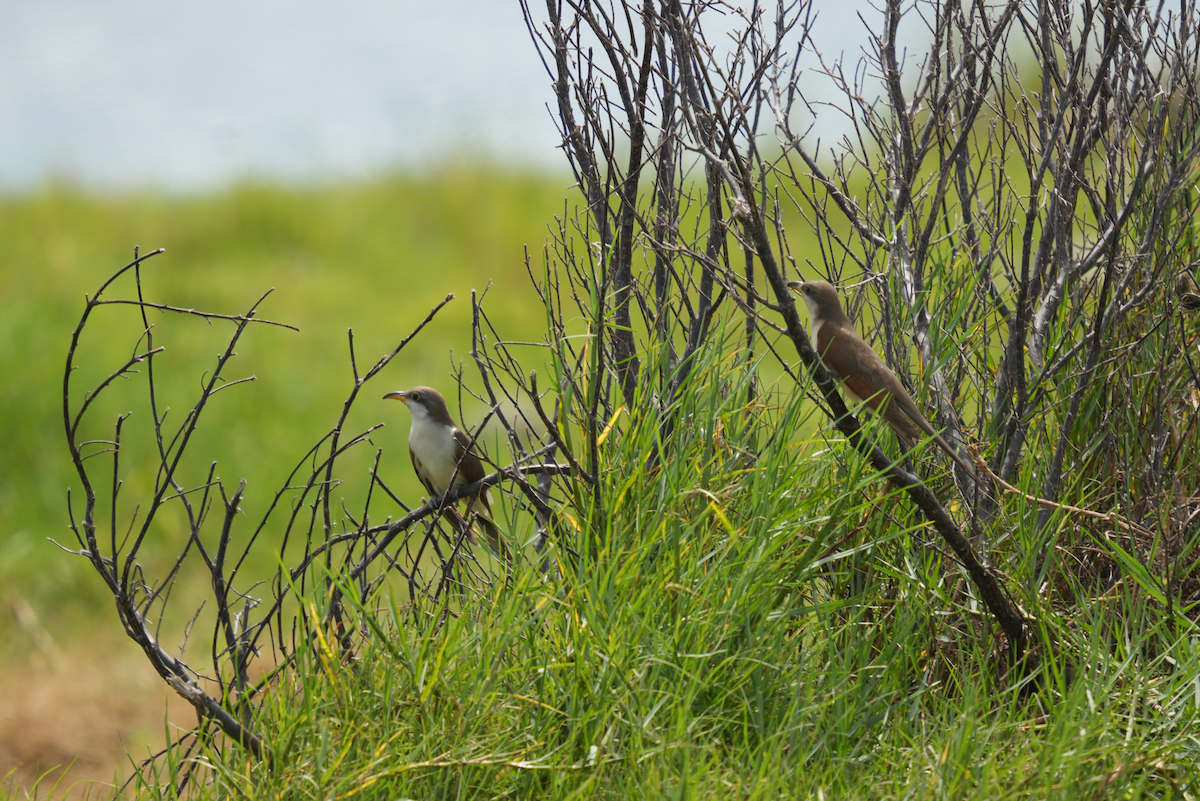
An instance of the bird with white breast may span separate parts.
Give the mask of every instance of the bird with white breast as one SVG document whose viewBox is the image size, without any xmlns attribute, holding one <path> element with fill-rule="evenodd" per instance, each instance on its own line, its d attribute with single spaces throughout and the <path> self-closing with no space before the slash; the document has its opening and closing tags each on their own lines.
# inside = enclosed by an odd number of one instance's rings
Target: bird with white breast
<svg viewBox="0 0 1200 801">
<path fill-rule="evenodd" d="M 411 414 L 412 422 L 408 441 L 411 461 L 418 478 L 432 497 L 440 498 L 449 491 L 476 482 L 484 477 L 485 472 L 471 437 L 455 424 L 442 395 L 433 388 L 420 386 L 407 390 L 389 393 L 383 398 L 403 401 Z M 468 507 L 485 531 L 492 550 L 507 560 L 511 556 L 492 518 L 489 490 L 485 487 L 471 498 Z M 459 533 L 464 533 L 470 543 L 477 542 L 474 533 L 454 508 L 448 508 L 445 513 Z"/>
</svg>

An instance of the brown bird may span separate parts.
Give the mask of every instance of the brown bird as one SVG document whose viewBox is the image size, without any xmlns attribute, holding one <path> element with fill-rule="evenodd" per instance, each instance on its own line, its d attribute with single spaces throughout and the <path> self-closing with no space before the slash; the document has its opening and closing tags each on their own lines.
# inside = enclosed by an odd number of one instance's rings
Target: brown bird
<svg viewBox="0 0 1200 801">
<path fill-rule="evenodd" d="M 842 381 L 853 398 L 864 403 L 874 412 L 882 409 L 882 417 L 896 433 L 906 451 L 922 439 L 922 432 L 930 437 L 960 467 L 974 478 L 974 470 L 938 433 L 919 410 L 896 376 L 856 331 L 852 322 L 842 309 L 836 290 L 830 283 L 818 280 L 805 282 L 791 281 L 788 286 L 798 291 L 809 309 L 811 323 L 810 332 L 812 344 L 827 369 Z"/>
<path fill-rule="evenodd" d="M 383 398 L 403 401 L 411 414 L 412 420 L 408 442 L 413 468 L 422 484 L 431 495 L 439 498 L 451 490 L 483 479 L 485 472 L 471 438 L 455 424 L 442 395 L 433 388 L 421 386 L 408 390 L 389 393 Z M 489 490 L 485 487 L 469 501 L 468 511 L 474 513 L 485 530 L 492 549 L 506 559 L 511 556 L 492 519 Z M 469 529 L 456 510 L 450 508 L 447 513 L 457 531 L 464 532 L 473 545 L 476 541 L 474 532 Z"/>
</svg>

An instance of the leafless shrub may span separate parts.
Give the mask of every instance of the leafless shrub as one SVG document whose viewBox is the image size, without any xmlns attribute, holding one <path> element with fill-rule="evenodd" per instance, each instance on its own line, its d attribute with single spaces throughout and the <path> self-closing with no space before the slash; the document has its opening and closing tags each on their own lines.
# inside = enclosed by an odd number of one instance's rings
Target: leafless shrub
<svg viewBox="0 0 1200 801">
<path fill-rule="evenodd" d="M 303 455 L 248 534 L 241 508 L 246 481 L 231 488 L 217 476 L 215 461 L 199 475 L 186 457 L 203 414 L 218 394 L 254 378 L 226 379 L 238 343 L 253 325 L 284 325 L 257 316 L 262 297 L 244 314 L 225 314 L 170 306 L 144 297 L 141 271 L 155 252 L 137 257 L 107 280 L 88 301 L 72 337 L 63 382 L 63 412 L 69 451 L 84 492 L 82 514 L 71 497 L 67 501 L 79 555 L 88 559 L 111 592 L 121 624 L 165 681 L 229 737 L 261 758 L 266 752 L 252 725 L 254 709 L 276 673 L 290 663 L 315 633 L 352 659 L 357 631 L 344 602 L 349 591 L 360 608 L 388 583 L 407 595 L 414 625 L 427 626 L 471 608 L 469 596 L 479 596 L 499 578 L 450 527 L 440 524 L 443 511 L 480 486 L 472 485 L 410 509 L 377 473 L 381 452 L 377 450 L 363 508 L 356 513 L 340 502 L 338 465 L 349 450 L 365 446 L 376 426 L 354 434 L 344 431 L 349 413 L 361 390 L 406 346 L 452 297 L 448 296 L 392 351 L 363 373 L 359 369 L 351 331 L 349 343 L 353 382 L 336 425 Z M 169 422 L 156 365 L 164 355 L 150 313 L 195 317 L 234 328 L 214 367 L 203 376 L 197 398 L 181 420 Z M 155 452 L 152 484 L 132 510 L 122 499 L 127 414 L 118 415 L 111 438 L 93 439 L 100 398 L 135 376 L 148 395 L 149 431 Z M 72 385 L 82 341 L 94 330 L 97 311 L 127 305 L 139 310 L 141 327 L 130 356 L 84 393 Z M 188 611 L 192 621 L 177 627 L 179 612 L 167 615 L 176 588 L 194 589 L 207 583 L 206 609 Z M 201 668 L 187 646 L 199 620 L 213 625 L 208 664 Z M 373 523 L 370 509 L 374 494 L 388 495 L 401 516 Z M 172 545 L 160 541 L 172 513 L 186 520 L 186 540 Z M 512 480 L 525 487 L 524 473 L 554 473 L 556 466 L 529 465 L 527 461 L 506 468 Z M 130 297 L 113 297 L 122 278 L 136 289 Z M 160 572 L 154 569 L 163 550 L 176 554 Z M 495 472 L 478 484 L 497 482 Z"/>
<path fill-rule="evenodd" d="M 1189 2 L 1177 14 L 1146 4 L 882 2 L 857 68 L 823 58 L 811 37 L 812 9 L 808 3 L 548 1 L 544 10 L 521 4 L 551 82 L 563 146 L 592 214 L 584 231 L 560 230 L 555 247 L 578 308 L 604 346 L 592 381 L 611 368 L 625 406 L 672 426 L 671 400 L 723 303 L 745 317 L 748 347 L 770 346 L 770 329 L 782 330 L 817 383 L 838 428 L 913 501 L 956 554 L 1019 658 L 1029 638 L 1023 617 L 976 549 L 1004 539 L 986 526 L 996 513 L 999 487 L 959 474 L 975 547 L 931 490 L 862 437 L 811 347 L 786 285 L 786 270 L 800 265 L 847 288 L 851 311 L 904 382 L 931 400 L 950 443 L 974 443 L 1001 481 L 1013 479 L 1023 461 L 1032 460 L 1040 511 L 1036 553 L 1052 554 L 1055 511 L 1079 515 L 1110 542 L 1166 523 L 1176 562 L 1194 537 L 1194 469 L 1179 475 L 1180 456 L 1195 446 L 1195 411 L 1176 402 L 1197 374 L 1167 355 L 1181 348 L 1169 301 L 1173 279 L 1192 262 L 1198 103 L 1196 17 Z M 802 52 L 814 53 L 842 98 L 834 105 L 812 101 L 799 65 Z M 1104 488 L 1093 509 L 1064 510 L 1057 502 L 1065 475 L 1076 493 L 1090 481 Z M 845 117 L 850 132 L 823 153 L 812 142 L 832 114 Z M 928 33 L 928 48 L 914 58 L 897 39 L 903 17 Z M 672 354 L 662 375 L 645 370 L 639 338 Z M 1118 453 L 1110 444 L 1117 424 L 1145 430 L 1133 452 Z M 733 31 L 719 41 L 706 37 L 705 21 L 720 17 Z M 597 428 L 615 400 L 603 393 L 588 410 Z M 1103 395 L 1129 390 L 1152 406 L 1106 402 Z M 1052 568 L 1044 559 L 1029 574 L 1035 591 Z M 569 250 L 573 232 L 592 246 L 586 253 Z M 1105 527 L 1115 508 L 1135 518 Z M 819 248 L 796 255 L 792 244 L 803 239 Z M 809 129 L 796 129 L 802 111 L 816 116 Z M 913 351 L 924 367 L 915 381 Z"/>
</svg>

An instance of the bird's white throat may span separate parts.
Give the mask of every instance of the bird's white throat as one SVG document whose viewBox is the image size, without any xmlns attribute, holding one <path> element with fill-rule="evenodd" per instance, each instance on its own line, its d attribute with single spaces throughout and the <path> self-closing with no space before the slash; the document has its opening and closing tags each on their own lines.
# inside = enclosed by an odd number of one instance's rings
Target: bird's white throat
<svg viewBox="0 0 1200 801">
<path fill-rule="evenodd" d="M 810 322 L 809 329 L 811 345 L 821 356 L 818 344 L 818 334 L 825 321 L 819 317 L 815 300 L 804 293 L 801 297 L 808 309 Z"/>
</svg>

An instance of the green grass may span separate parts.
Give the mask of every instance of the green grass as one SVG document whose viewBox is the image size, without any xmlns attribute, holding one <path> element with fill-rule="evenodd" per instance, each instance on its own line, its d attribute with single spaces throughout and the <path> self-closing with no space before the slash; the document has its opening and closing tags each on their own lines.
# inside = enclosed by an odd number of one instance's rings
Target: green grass
<svg viewBox="0 0 1200 801">
<path fill-rule="evenodd" d="M 603 450 L 604 519 L 589 520 L 587 504 L 570 508 L 582 527 L 597 523 L 605 536 L 596 558 L 564 563 L 561 584 L 543 583 L 531 571 L 439 624 L 435 615 L 416 625 L 406 597 L 359 609 L 370 630 L 353 662 L 343 664 L 320 635 L 309 639 L 296 664 L 268 689 L 257 727 L 267 740 L 272 765 L 248 759 L 241 749 L 216 740 L 157 764 L 140 789 L 156 797 L 191 765 L 193 798 L 779 798 L 1187 798 L 1196 788 L 1197 642 L 1172 636 L 1152 605 L 1135 603 L 1133 592 L 1093 605 L 1055 632 L 1078 673 L 1067 683 L 1057 658 L 1047 659 L 1041 692 L 1028 698 L 994 673 L 1000 647 L 978 601 L 902 496 L 887 491 L 852 453 L 845 462 L 822 441 L 775 435 L 802 429 L 818 412 L 787 387 L 746 404 L 742 362 L 729 338 L 708 353 L 678 405 L 683 425 L 669 444 L 670 459 L 648 471 L 644 460 L 658 427 L 629 421 Z M 1057 618 L 1034 599 L 1029 612 L 1045 627 Z M 1164 638 L 1171 640 L 1170 656 L 1152 650 Z"/>
</svg>

